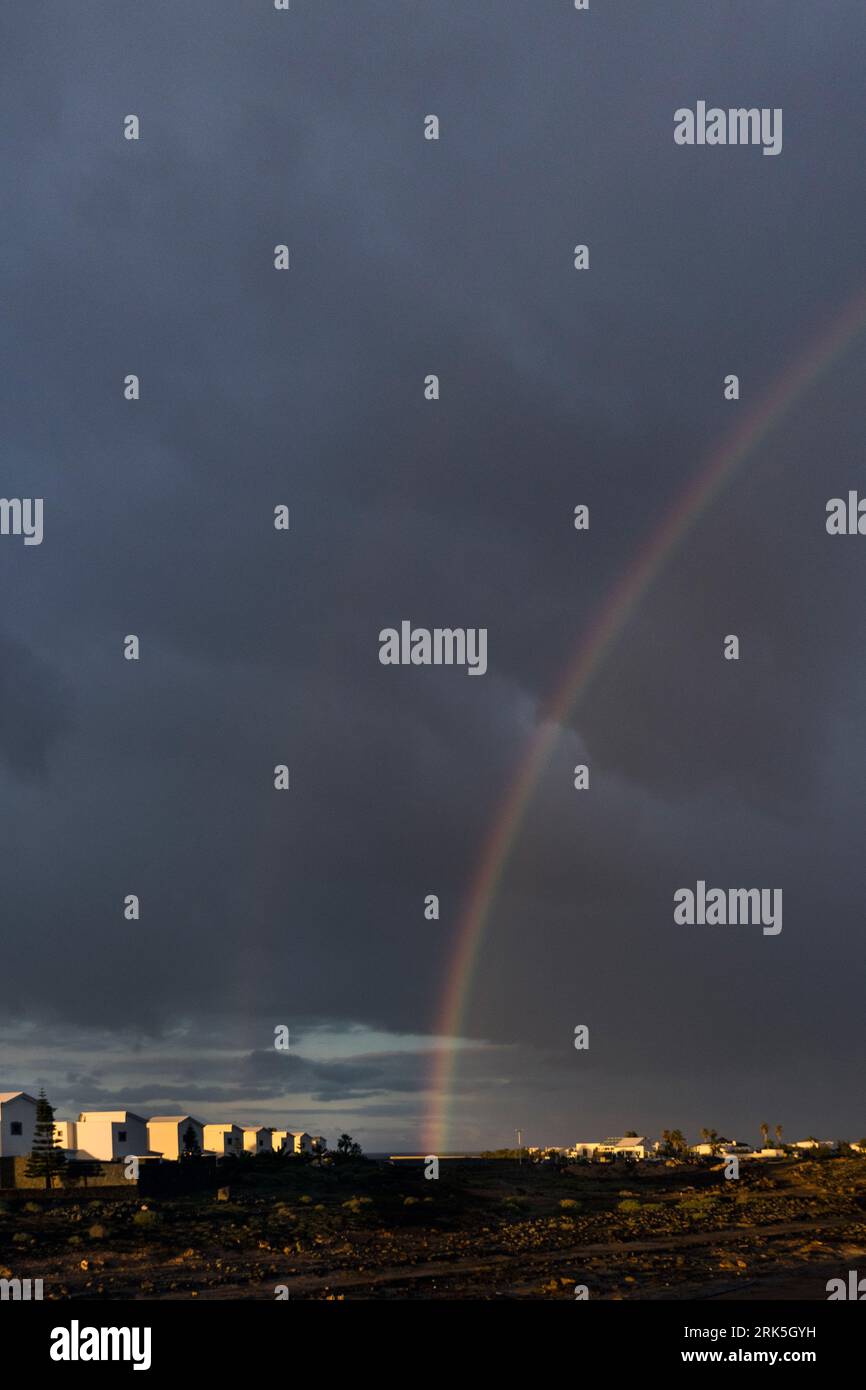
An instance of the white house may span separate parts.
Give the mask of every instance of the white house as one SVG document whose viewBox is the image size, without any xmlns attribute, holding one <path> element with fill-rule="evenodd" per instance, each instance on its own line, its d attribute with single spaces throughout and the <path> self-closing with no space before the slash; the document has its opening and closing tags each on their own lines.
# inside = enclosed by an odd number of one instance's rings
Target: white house
<svg viewBox="0 0 866 1390">
<path fill-rule="evenodd" d="M 80 1112 L 75 1129 L 75 1147 L 80 1157 L 107 1161 L 116 1160 L 130 1155 L 145 1156 L 150 1152 L 148 1122 L 136 1114 L 124 1110 Z"/>
<path fill-rule="evenodd" d="M 205 1123 L 204 1128 L 204 1148 L 209 1152 L 221 1156 L 238 1156 L 244 1152 L 244 1135 L 241 1127 L 233 1123 Z"/>
<path fill-rule="evenodd" d="M 246 1152 L 252 1154 L 258 1154 L 272 1151 L 271 1130 L 263 1126 L 243 1126 L 243 1147 Z"/>
<path fill-rule="evenodd" d="M 327 1141 L 325 1136 L 311 1136 L 307 1133 L 302 1131 L 291 1131 L 280 1129 L 273 1129 L 271 1133 L 274 1152 L 289 1153 L 298 1153 L 305 1152 L 315 1154 L 324 1154 L 327 1150 Z"/>
<path fill-rule="evenodd" d="M 808 1139 L 800 1141 L 795 1141 L 793 1147 L 799 1150 L 809 1151 L 824 1150 L 835 1150 L 838 1146 L 837 1141 L 833 1140 L 820 1141 L 815 1139 Z"/>
<path fill-rule="evenodd" d="M 187 1115 L 153 1116 L 147 1121 L 148 1143 L 149 1149 L 167 1159 L 178 1160 L 184 1151 L 186 1133 L 191 1127 L 196 1142 L 200 1150 L 204 1149 L 204 1127 L 201 1121 Z"/>
<path fill-rule="evenodd" d="M 0 1157 L 30 1155 L 33 1145 L 37 1103 L 35 1099 L 25 1092 L 0 1092 Z"/>
<path fill-rule="evenodd" d="M 74 1158 L 77 1147 L 77 1125 L 75 1120 L 54 1120 L 54 1133 L 55 1141 L 62 1150 L 67 1158 Z"/>
<path fill-rule="evenodd" d="M 591 1159 L 600 1145 L 600 1141 L 581 1141 L 574 1144 L 567 1152 L 570 1157 L 576 1158 Z"/>
<path fill-rule="evenodd" d="M 653 1145 L 646 1137 L 640 1136 L 609 1137 L 596 1147 L 596 1153 L 616 1158 L 639 1159 L 646 1159 L 649 1155 Z"/>
</svg>

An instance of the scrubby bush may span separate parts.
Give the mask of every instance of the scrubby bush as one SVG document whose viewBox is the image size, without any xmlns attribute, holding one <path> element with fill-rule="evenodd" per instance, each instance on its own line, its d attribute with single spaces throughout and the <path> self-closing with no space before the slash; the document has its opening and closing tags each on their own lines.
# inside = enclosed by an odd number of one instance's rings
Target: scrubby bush
<svg viewBox="0 0 866 1390">
<path fill-rule="evenodd" d="M 344 1208 L 349 1210 L 354 1214 L 358 1214 L 362 1211 L 364 1207 L 372 1205 L 372 1198 L 361 1196 L 354 1196 L 342 1204 Z"/>
<path fill-rule="evenodd" d="M 710 1195 L 695 1195 L 682 1198 L 678 1204 L 678 1209 L 688 1216 L 698 1217 L 710 1214 L 716 1206 L 716 1198 Z"/>
</svg>

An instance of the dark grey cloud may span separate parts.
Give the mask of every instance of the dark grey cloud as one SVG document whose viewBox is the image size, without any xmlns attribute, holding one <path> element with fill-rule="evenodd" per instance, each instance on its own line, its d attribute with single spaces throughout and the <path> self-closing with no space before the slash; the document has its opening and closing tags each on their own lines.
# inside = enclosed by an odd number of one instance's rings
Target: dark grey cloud
<svg viewBox="0 0 866 1390">
<path fill-rule="evenodd" d="M 52 750 L 67 733 L 71 722 L 68 699 L 56 670 L 22 641 L 0 635 L 0 755 L 10 771 L 20 779 L 30 780 L 45 774 Z"/>
<path fill-rule="evenodd" d="M 7 860 L 0 1002 L 7 1017 L 106 1032 L 103 1050 L 127 1061 L 130 1032 L 142 1048 L 142 1087 L 170 1085 L 178 1104 L 262 1102 L 274 1082 L 261 1061 L 275 1022 L 430 1034 L 472 873 L 538 716 L 610 590 L 707 460 L 863 282 L 862 11 L 852 0 L 826 11 L 805 1 L 596 5 L 584 16 L 565 3 L 297 3 L 288 16 L 216 0 L 117 7 L 101 2 L 61 12 L 38 6 L 0 19 L 8 219 L 2 405 L 8 443 L 3 492 L 45 497 L 44 545 L 0 537 L 2 749 Z M 541 1132 L 578 1129 L 662 1124 L 671 1092 L 683 1098 L 682 1122 L 754 1125 L 767 1092 L 812 1128 L 854 1125 L 862 883 L 858 834 L 864 632 L 860 543 L 825 536 L 823 504 L 863 478 L 856 413 L 866 371 L 862 337 L 805 391 L 686 534 L 573 712 L 531 804 L 495 902 L 463 1030 L 496 1046 L 461 1062 L 459 1124 L 468 1144 L 501 1137 L 517 1108 Z M 785 929 L 778 940 L 677 935 L 671 923 L 672 890 L 697 879 L 785 886 Z M 367 1104 L 410 1144 L 424 1107 L 425 1060 L 317 1063 L 298 1076 L 318 1104 Z M 488 626 L 489 675 L 379 667 L 377 631 L 405 617 L 424 625 Z M 783 107 L 784 153 L 675 148 L 673 110 L 698 100 Z M 242 1030 L 252 1062 L 227 1085 L 200 1065 L 150 1078 L 146 1070 L 179 1023 L 209 1030 L 214 1015 Z M 68 1104 L 96 1104 L 98 1070 L 84 1060 L 67 1086 Z M 578 1074 L 568 1039 L 580 1020 L 593 1024 L 593 1047 Z M 593 764 L 593 792 L 578 798 L 569 774 L 580 755 Z M 120 915 L 125 893 L 140 893 L 144 917 L 136 928 Z M 570 515 L 581 500 L 592 506 L 591 531 L 576 537 Z M 442 376 L 442 401 L 425 403 L 421 383 L 431 370 Z M 276 762 L 292 766 L 291 794 L 271 790 Z M 271 270 L 273 245 L 292 246 L 290 274 Z M 726 372 L 741 374 L 742 402 L 721 400 Z M 293 509 L 287 537 L 269 525 L 276 502 Z M 738 666 L 720 659 L 726 632 L 743 640 Z M 591 244 L 591 272 L 571 269 L 575 242 Z M 122 377 L 141 374 L 142 401 L 122 400 Z M 141 115 L 142 141 L 121 140 L 126 113 Z M 443 121 L 438 145 L 420 138 L 428 111 Z M 138 666 L 120 659 L 128 632 L 143 642 Z M 427 892 L 442 896 L 441 923 L 422 919 Z M 48 1074 L 51 1049 L 33 1047 L 34 1074 Z"/>
</svg>

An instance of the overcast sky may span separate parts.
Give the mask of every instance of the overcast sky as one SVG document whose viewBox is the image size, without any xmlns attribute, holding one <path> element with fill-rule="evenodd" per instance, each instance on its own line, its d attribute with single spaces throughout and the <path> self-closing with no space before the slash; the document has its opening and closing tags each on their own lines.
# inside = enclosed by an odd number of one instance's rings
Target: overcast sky
<svg viewBox="0 0 866 1390">
<path fill-rule="evenodd" d="M 547 700 L 610 591 L 711 454 L 864 285 L 866 20 L 860 0 L 594 0 L 585 14 L 565 0 L 302 0 L 280 14 L 265 0 L 87 0 L 70 7 L 32 1 L 0 15 L 2 64 L 4 497 L 44 497 L 44 543 L 0 536 L 0 741 L 3 853 L 0 1090 L 45 1086 L 59 1116 L 105 1105 L 302 1127 L 333 1140 L 346 1127 L 370 1150 L 419 1144 L 442 993 L 478 856 Z M 553 1142 L 708 1125 L 750 1139 L 764 1120 L 792 1137 L 862 1135 L 866 749 L 866 539 L 826 535 L 826 499 L 866 486 L 863 456 L 866 332 L 796 402 L 697 522 L 644 599 L 562 733 L 530 805 L 492 909 L 460 1037 L 452 1147 Z M 378 632 L 400 624 L 488 628 L 488 672 L 380 666 Z M 673 892 L 702 878 L 712 885 L 784 889 L 784 931 L 674 925 Z M 784 149 L 677 147 L 673 112 L 697 104 L 783 108 Z M 572 790 L 575 762 L 591 765 L 590 791 Z M 141 401 L 123 400 L 125 374 L 140 374 Z M 572 529 L 575 504 L 591 506 L 590 531 Z M 276 1024 L 292 1030 L 288 1056 L 272 1048 Z M 291 767 L 291 791 L 273 790 L 275 764 Z M 739 663 L 721 657 L 727 633 L 741 636 Z M 440 894 L 441 920 L 424 921 L 425 894 Z M 574 244 L 590 245 L 590 270 L 573 270 Z M 276 504 L 291 506 L 290 532 L 273 530 Z M 141 896 L 141 921 L 123 920 L 127 893 Z M 741 377 L 740 402 L 722 399 L 728 372 Z M 275 244 L 290 245 L 291 270 L 273 269 Z M 590 1051 L 573 1049 L 575 1024 L 590 1025 Z M 441 376 L 441 400 L 424 401 L 426 374 Z M 125 635 L 140 636 L 141 660 L 123 660 Z M 422 138 L 429 113 L 442 122 L 439 142 Z M 141 121 L 139 142 L 122 138 L 128 113 Z"/>
</svg>

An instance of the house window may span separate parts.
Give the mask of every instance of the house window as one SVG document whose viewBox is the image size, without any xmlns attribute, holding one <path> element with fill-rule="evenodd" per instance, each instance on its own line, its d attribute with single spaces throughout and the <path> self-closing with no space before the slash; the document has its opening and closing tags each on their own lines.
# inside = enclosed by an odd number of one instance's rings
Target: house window
<svg viewBox="0 0 866 1390">
<path fill-rule="evenodd" d="M 10 1125 L 10 1132 L 12 1136 L 22 1136 L 23 1132 L 23 1126 L 22 1122 L 12 1121 Z"/>
<path fill-rule="evenodd" d="M 118 1130 L 117 1137 L 119 1142 L 123 1143 L 127 1142 L 127 1132 L 124 1128 L 124 1130 Z"/>
</svg>

